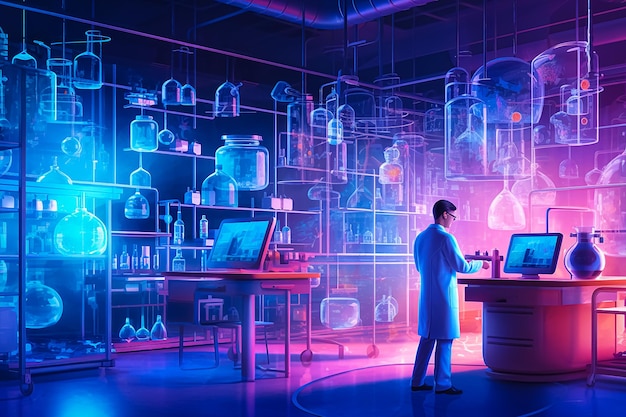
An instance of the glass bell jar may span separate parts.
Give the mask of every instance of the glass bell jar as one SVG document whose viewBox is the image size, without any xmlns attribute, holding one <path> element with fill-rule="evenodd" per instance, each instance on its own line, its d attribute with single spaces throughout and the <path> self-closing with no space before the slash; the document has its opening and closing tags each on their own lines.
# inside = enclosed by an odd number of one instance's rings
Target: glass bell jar
<svg viewBox="0 0 626 417">
<path fill-rule="evenodd" d="M 226 81 L 218 87 L 215 93 L 215 117 L 238 117 L 240 114 L 240 96 L 239 89 L 242 85 L 240 82 L 237 86 L 228 81 Z"/>
<path fill-rule="evenodd" d="M 159 129 L 156 121 L 154 121 L 152 116 L 145 115 L 137 115 L 130 125 L 130 146 L 132 150 L 139 152 L 152 152 L 158 150 L 158 141 L 157 134 Z"/>
<path fill-rule="evenodd" d="M 565 267 L 570 273 L 573 278 L 582 279 L 593 279 L 601 275 L 605 267 L 606 262 L 604 253 L 594 244 L 597 237 L 602 244 L 603 241 L 601 235 L 593 231 L 593 227 L 575 227 L 576 233 L 571 233 L 569 237 L 576 237 L 576 243 L 566 251 L 564 258 Z"/>
<path fill-rule="evenodd" d="M 320 317 L 322 325 L 333 330 L 346 329 L 352 328 L 358 325 L 360 321 L 360 304 L 358 300 L 354 298 L 344 297 L 331 297 L 322 299 L 320 306 Z"/>
<path fill-rule="evenodd" d="M 59 253 L 66 256 L 103 255 L 107 248 L 107 230 L 105 224 L 96 216 L 88 211 L 83 202 L 82 206 L 76 206 L 76 210 L 72 213 L 62 218 L 55 227 L 54 232 L 54 246 Z"/>
<path fill-rule="evenodd" d="M 606 186 L 606 188 L 597 188 L 594 192 L 594 198 L 596 210 L 595 226 L 602 231 L 604 238 L 604 243 L 603 247 L 606 254 L 622 257 L 626 257 L 626 187 L 618 185 L 626 182 L 626 149 L 624 152 L 613 159 L 604 168 L 598 181 L 598 185 Z"/>
<path fill-rule="evenodd" d="M 532 90 L 537 92 L 533 100 L 538 105 L 543 105 L 544 97 L 558 97 L 559 101 L 553 113 L 545 115 L 544 120 L 550 122 L 554 128 L 555 134 L 555 142 L 574 146 L 597 143 L 599 139 L 599 107 L 598 103 L 599 95 L 602 89 L 599 85 L 599 77 L 598 58 L 594 51 L 590 51 L 586 41 L 569 41 L 555 46 L 541 53 L 533 59 L 531 65 L 533 82 L 537 87 Z"/>
<path fill-rule="evenodd" d="M 162 104 L 166 106 L 171 105 L 177 105 L 181 104 L 182 87 L 181 83 L 172 77 L 163 83 L 161 89 L 161 98 Z"/>
<path fill-rule="evenodd" d="M 27 329 L 41 329 L 49 327 L 57 323 L 60 319 L 63 313 L 63 302 L 61 297 L 57 291 L 50 287 L 45 285 L 41 281 L 35 280 L 27 282 L 24 298 L 25 321 Z"/>
<path fill-rule="evenodd" d="M 100 31 L 96 30 L 89 30 L 85 32 L 87 37 L 86 46 L 86 51 L 78 55 L 74 59 L 74 77 L 73 84 L 76 89 L 99 89 L 103 86 L 102 75 L 102 65 L 101 58 L 97 55 L 95 46 L 110 40 L 110 37 L 102 36 Z"/>
<path fill-rule="evenodd" d="M 222 170 L 233 178 L 237 183 L 238 190 L 253 191 L 265 189 L 269 183 L 269 154 L 268 149 L 261 145 L 262 136 L 258 135 L 223 135 L 224 145 L 217 149 L 215 155 L 215 163 L 222 166 Z"/>
<path fill-rule="evenodd" d="M 231 176 L 224 172 L 221 165 L 217 164 L 215 168 L 215 172 L 211 174 L 203 181 L 201 189 L 201 204 L 204 205 L 211 206 L 238 207 L 238 190 L 236 181 Z"/>
<path fill-rule="evenodd" d="M 127 219 L 145 219 L 149 218 L 150 214 L 150 208 L 148 200 L 142 195 L 138 189 L 137 189 L 134 194 L 129 197 L 125 203 L 124 214 Z"/>
</svg>

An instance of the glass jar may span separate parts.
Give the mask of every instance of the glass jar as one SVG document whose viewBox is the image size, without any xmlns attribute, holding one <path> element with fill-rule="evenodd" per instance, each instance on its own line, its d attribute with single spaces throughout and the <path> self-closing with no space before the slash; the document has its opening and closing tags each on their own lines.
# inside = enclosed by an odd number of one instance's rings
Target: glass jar
<svg viewBox="0 0 626 417">
<path fill-rule="evenodd" d="M 352 328 L 358 325 L 360 321 L 360 303 L 356 298 L 342 297 L 331 297 L 322 299 L 320 306 L 320 319 L 322 324 L 326 327 L 334 330 L 337 329 L 345 329 Z"/>
<path fill-rule="evenodd" d="M 210 175 L 203 181 L 201 191 L 201 204 L 211 206 L 238 207 L 238 190 L 236 181 L 229 175 L 222 170 L 222 166 L 218 164 L 214 173 Z"/>
<path fill-rule="evenodd" d="M 105 253 L 107 246 L 107 229 L 103 222 L 97 217 L 91 213 L 84 207 L 77 207 L 74 213 L 68 215 L 61 219 L 57 224 L 54 231 L 54 244 L 57 251 L 63 255 L 70 256 L 101 255 Z"/>
<path fill-rule="evenodd" d="M 102 77 L 102 65 L 101 58 L 94 53 L 94 45 L 109 39 L 108 37 L 103 37 L 98 30 L 89 30 L 85 32 L 87 37 L 86 47 L 86 51 L 76 56 L 74 60 L 74 87 L 80 89 L 99 89 L 103 86 Z"/>
<path fill-rule="evenodd" d="M 137 115 L 135 119 L 131 122 L 130 129 L 130 146 L 132 150 L 140 152 L 152 152 L 158 150 L 158 141 L 157 136 L 158 130 L 158 124 L 154 121 L 152 116 L 144 115 Z"/>
<path fill-rule="evenodd" d="M 215 95 L 215 117 L 236 117 L 240 115 L 240 99 L 239 88 L 242 84 L 235 85 L 227 80 L 217 88 Z"/>
<path fill-rule="evenodd" d="M 127 219 L 145 219 L 149 218 L 150 214 L 149 202 L 140 192 L 139 190 L 136 190 L 134 194 L 127 199 L 124 210 L 124 214 Z"/>
<path fill-rule="evenodd" d="M 577 238 L 577 242 L 567 250 L 564 257 L 565 267 L 575 279 L 593 279 L 601 275 L 605 267 L 605 255 L 595 244 L 595 238 L 601 238 L 600 234 L 594 232 L 592 227 L 575 227 L 576 232 L 569 235 Z"/>
<path fill-rule="evenodd" d="M 315 162 L 314 151 L 314 143 L 309 115 L 314 111 L 314 104 L 312 96 L 307 94 L 301 96 L 296 100 L 290 103 L 287 108 L 287 165 L 297 167 L 314 167 Z"/>
<path fill-rule="evenodd" d="M 183 272 L 186 270 L 186 261 L 182 254 L 182 250 L 180 249 L 176 249 L 176 254 L 172 261 L 172 271 Z"/>
<path fill-rule="evenodd" d="M 176 80 L 171 78 L 166 81 L 162 84 L 161 90 L 162 104 L 166 106 L 169 105 L 176 105 L 181 104 L 182 85 Z"/>
<path fill-rule="evenodd" d="M 380 165 L 379 170 L 379 183 L 384 184 L 394 184 L 403 183 L 403 176 L 404 170 L 399 161 L 400 154 L 399 149 L 393 146 L 385 149 L 384 154 L 385 162 Z"/>
<path fill-rule="evenodd" d="M 223 135 L 221 139 L 225 141 L 225 145 L 217 149 L 215 155 L 216 165 L 221 165 L 224 172 L 233 178 L 237 183 L 238 189 L 252 191 L 261 190 L 267 187 L 269 183 L 269 153 L 267 149 L 260 144 L 263 138 L 259 135 Z"/>
<path fill-rule="evenodd" d="M 42 329 L 56 324 L 61 318 L 63 311 L 63 302 L 61 297 L 56 290 L 43 284 L 39 281 L 32 281 L 27 283 L 24 298 L 25 322 L 25 327 L 29 329 Z"/>
</svg>

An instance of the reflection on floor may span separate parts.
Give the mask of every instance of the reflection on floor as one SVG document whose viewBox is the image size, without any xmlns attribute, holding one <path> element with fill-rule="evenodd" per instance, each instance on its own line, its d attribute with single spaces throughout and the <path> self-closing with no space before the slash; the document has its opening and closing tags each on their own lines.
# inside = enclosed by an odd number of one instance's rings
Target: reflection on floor
<svg viewBox="0 0 626 417">
<path fill-rule="evenodd" d="M 240 383 L 240 372 L 226 356 L 226 347 L 222 348 L 220 366 L 214 369 L 183 370 L 178 367 L 177 349 L 118 354 L 115 367 L 111 368 L 35 376 L 34 393 L 28 397 L 21 396 L 16 381 L 0 381 L 0 416 L 35 417 L 218 416 L 272 417 L 337 416 L 378 416 L 477 416 L 484 417 L 531 416 L 604 416 L 623 412 L 626 406 L 626 384 L 624 380 L 599 377 L 594 388 L 588 388 L 583 380 L 554 383 L 523 383 L 498 381 L 489 377 L 482 361 L 480 334 L 467 333 L 454 343 L 454 384 L 465 391 L 461 396 L 437 395 L 431 392 L 410 392 L 409 379 L 418 339 L 415 334 L 400 334 L 376 342 L 381 354 L 376 358 L 367 357 L 372 345 L 371 341 L 345 338 L 345 359 L 338 359 L 337 345 L 313 343 L 314 360 L 307 368 L 299 362 L 299 354 L 304 348 L 304 343 L 294 343 L 292 347 L 292 373 L 288 379 L 280 374 L 258 370 L 256 383 Z M 185 367 L 201 367 L 212 364 L 213 356 L 210 346 L 186 348 Z M 270 345 L 272 365 L 282 366 L 281 343 Z M 260 342 L 257 346 L 257 362 L 265 360 L 265 346 Z"/>
</svg>

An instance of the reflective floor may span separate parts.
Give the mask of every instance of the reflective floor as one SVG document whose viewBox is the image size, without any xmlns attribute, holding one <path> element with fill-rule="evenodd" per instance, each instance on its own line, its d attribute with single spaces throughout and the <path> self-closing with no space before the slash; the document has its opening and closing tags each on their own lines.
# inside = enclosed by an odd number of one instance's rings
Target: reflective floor
<svg viewBox="0 0 626 417">
<path fill-rule="evenodd" d="M 240 372 L 228 358 L 226 345 L 222 348 L 219 367 L 211 369 L 188 369 L 210 366 L 214 361 L 210 345 L 185 349 L 185 370 L 179 367 L 177 349 L 117 354 L 115 367 L 34 376 L 34 392 L 28 397 L 21 396 L 16 380 L 0 381 L 0 416 L 21 417 L 36 417 L 217 416 L 293 417 L 316 416 L 478 416 L 482 417 L 533 416 L 566 416 L 570 417 L 620 415 L 626 410 L 626 380 L 600 376 L 593 388 L 587 387 L 584 380 L 544 383 L 505 382 L 489 377 L 482 362 L 480 334 L 467 333 L 454 343 L 454 384 L 465 391 L 461 396 L 438 395 L 431 392 L 410 392 L 409 381 L 418 338 L 413 333 L 389 335 L 375 344 L 380 352 L 377 358 L 371 358 L 372 342 L 358 337 L 339 339 L 345 345 L 344 358 L 339 360 L 339 347 L 330 343 L 313 342 L 314 359 L 310 366 L 303 366 L 298 358 L 305 345 L 298 343 L 292 344 L 292 374 L 287 378 L 278 373 L 257 369 L 257 382 L 240 383 Z M 281 343 L 270 343 L 270 366 L 282 366 Z M 257 343 L 257 364 L 263 365 L 266 358 L 264 344 Z"/>
</svg>

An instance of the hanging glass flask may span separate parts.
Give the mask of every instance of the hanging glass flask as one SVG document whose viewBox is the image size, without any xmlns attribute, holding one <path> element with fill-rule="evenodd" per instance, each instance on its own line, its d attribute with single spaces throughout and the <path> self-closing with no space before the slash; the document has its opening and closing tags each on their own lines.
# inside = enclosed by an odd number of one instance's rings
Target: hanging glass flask
<svg viewBox="0 0 626 417">
<path fill-rule="evenodd" d="M 223 135 L 221 139 L 225 141 L 225 144 L 216 150 L 215 157 L 216 165 L 221 165 L 223 171 L 233 178 L 237 183 L 238 190 L 243 190 L 252 191 L 261 190 L 267 187 L 269 183 L 269 153 L 267 149 L 260 144 L 262 140 L 262 136 L 258 135 Z"/>
<path fill-rule="evenodd" d="M 44 106 L 44 111 L 48 118 L 54 120 L 55 115 L 57 121 L 74 121 L 83 117 L 83 109 L 82 98 L 76 95 L 73 85 L 73 65 L 71 60 L 59 58 L 51 58 L 47 60 L 48 70 L 56 75 L 56 86 L 47 91 L 42 94 L 42 99 Z"/>
<path fill-rule="evenodd" d="M 73 213 L 66 216 L 59 221 L 55 227 L 54 232 L 54 245 L 57 251 L 63 255 L 70 256 L 100 255 L 104 254 L 107 248 L 107 229 L 103 222 L 96 216 L 88 211 L 84 204 L 84 196 L 82 207 L 77 204 L 76 209 Z"/>
<path fill-rule="evenodd" d="M 139 154 L 139 167 L 130 174 L 129 180 L 129 184 L 133 186 L 140 187 L 151 187 L 151 175 L 148 171 L 144 169 L 142 165 L 142 161 L 143 157 L 141 151 Z"/>
<path fill-rule="evenodd" d="M 103 84 L 102 77 L 102 65 L 101 58 L 96 54 L 95 45 L 100 45 L 104 42 L 108 42 L 111 38 L 101 35 L 101 31 L 95 30 L 89 30 L 85 32 L 87 37 L 86 46 L 86 51 L 76 56 L 74 60 L 74 87 L 78 89 L 97 89 L 101 88 Z"/>
<path fill-rule="evenodd" d="M 242 82 L 235 85 L 227 80 L 217 88 L 215 95 L 215 117 L 238 117 L 240 114 L 240 98 L 239 89 L 242 85 Z"/>
<path fill-rule="evenodd" d="M 161 90 L 162 102 L 163 106 L 172 105 L 176 105 L 181 104 L 181 95 L 182 85 L 178 81 L 173 78 L 170 78 L 162 84 Z"/>
<path fill-rule="evenodd" d="M 215 168 L 215 172 L 211 174 L 203 181 L 201 189 L 201 201 L 202 205 L 215 206 L 213 205 L 228 207 L 238 207 L 238 191 L 236 181 L 229 175 L 222 170 L 222 166 L 218 164 Z"/>
<path fill-rule="evenodd" d="M 599 233 L 594 232 L 593 227 L 575 227 L 576 233 L 571 233 L 569 237 L 576 237 L 577 241 L 573 246 L 569 248 L 565 254 L 564 259 L 565 266 L 573 277 L 579 279 L 593 279 L 601 275 L 605 267 L 605 254 L 595 244 L 595 239 L 598 238 L 600 243 L 604 241 Z"/>
<path fill-rule="evenodd" d="M 149 218 L 150 214 L 150 208 L 148 200 L 142 195 L 138 189 L 137 189 L 134 194 L 129 197 L 125 203 L 124 214 L 127 219 L 145 219 Z"/>
<path fill-rule="evenodd" d="M 132 121 L 130 127 L 130 146 L 132 150 L 139 152 L 152 152 L 158 149 L 158 142 L 157 138 L 158 126 L 151 116 L 143 115 L 136 115 L 136 119 Z"/>
<path fill-rule="evenodd" d="M 594 192 L 594 198 L 596 210 L 595 226 L 604 234 L 604 251 L 609 255 L 622 257 L 626 257 L 626 192 L 624 187 L 619 185 L 626 182 L 626 150 L 616 157 L 607 164 L 603 170 L 597 185 L 608 186 L 605 188 L 597 188 Z"/>
<path fill-rule="evenodd" d="M 294 101 L 290 103 L 287 108 L 287 165 L 295 167 L 315 167 L 314 143 L 309 116 L 312 112 L 314 108 L 314 103 L 311 95 L 306 94 L 300 96 Z"/>
<path fill-rule="evenodd" d="M 168 129 L 167 124 L 167 114 L 165 111 L 164 116 L 164 122 L 163 129 L 159 131 L 157 135 L 158 141 L 160 143 L 164 145 L 169 145 L 173 143 L 175 139 L 175 135 L 172 131 Z"/>
<path fill-rule="evenodd" d="M 186 82 L 181 88 L 181 97 L 180 104 L 186 106 L 196 106 L 196 90 L 189 82 L 189 56 L 193 54 L 188 47 L 181 47 L 180 49 L 181 53 L 185 54 L 186 62 Z"/>
<path fill-rule="evenodd" d="M 40 329 L 52 326 L 59 321 L 63 313 L 63 302 L 61 297 L 57 291 L 37 280 L 27 282 L 24 298 L 25 322 L 25 327 L 29 329 Z"/>
</svg>

